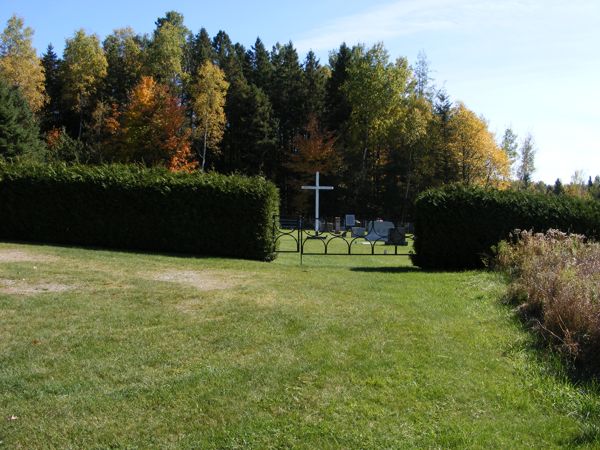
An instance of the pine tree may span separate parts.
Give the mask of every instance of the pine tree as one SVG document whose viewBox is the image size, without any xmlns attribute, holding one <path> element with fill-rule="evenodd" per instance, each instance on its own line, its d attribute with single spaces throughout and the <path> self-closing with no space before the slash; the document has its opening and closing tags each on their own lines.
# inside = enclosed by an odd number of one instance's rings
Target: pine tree
<svg viewBox="0 0 600 450">
<path fill-rule="evenodd" d="M 26 100 L 24 98 L 18 88 L 9 85 L 0 77 L 0 158 L 11 160 L 21 158 L 43 158 L 44 147 L 39 138 L 39 128 Z"/>
</svg>

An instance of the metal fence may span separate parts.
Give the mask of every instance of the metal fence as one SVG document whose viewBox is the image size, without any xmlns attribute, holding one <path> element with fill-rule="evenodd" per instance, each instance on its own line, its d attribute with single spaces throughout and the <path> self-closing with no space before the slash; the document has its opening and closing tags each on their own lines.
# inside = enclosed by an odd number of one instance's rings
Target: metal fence
<svg viewBox="0 0 600 450">
<path fill-rule="evenodd" d="M 274 219 L 274 230 L 277 253 L 300 253 L 300 255 L 371 256 L 407 256 L 411 254 L 413 238 L 412 230 L 410 224 L 400 224 L 393 222 L 378 220 L 369 220 L 355 221 L 354 226 L 347 226 L 338 218 L 331 221 L 317 219 L 313 220 L 300 217 L 294 219 L 286 218 Z"/>
</svg>

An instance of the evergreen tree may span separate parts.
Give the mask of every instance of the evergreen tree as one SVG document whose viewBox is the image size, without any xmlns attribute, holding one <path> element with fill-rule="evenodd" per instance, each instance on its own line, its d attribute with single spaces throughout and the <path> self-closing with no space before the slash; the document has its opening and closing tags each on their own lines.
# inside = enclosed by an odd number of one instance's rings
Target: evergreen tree
<svg viewBox="0 0 600 450">
<path fill-rule="evenodd" d="M 277 146 L 277 123 L 268 96 L 258 87 L 243 80 L 237 79 L 231 86 L 228 96 L 231 104 L 236 106 L 227 113 L 228 124 L 223 141 L 224 156 L 221 169 L 228 171 L 240 171 L 247 174 L 262 174 L 274 180 L 279 169 L 275 153 Z"/>
<path fill-rule="evenodd" d="M 560 179 L 558 178 L 557 178 L 554 184 L 553 189 L 553 193 L 556 195 L 560 195 L 564 193 L 564 188 L 562 183 Z"/>
<path fill-rule="evenodd" d="M 329 61 L 329 66 L 331 69 L 331 75 L 328 79 L 326 84 L 325 101 L 325 123 L 327 128 L 332 131 L 336 131 L 341 136 L 343 141 L 343 133 L 340 132 L 350 117 L 352 111 L 346 94 L 342 88 L 348 78 L 348 71 L 351 65 L 353 57 L 353 52 L 344 42 L 337 52 L 331 54 Z"/>
<path fill-rule="evenodd" d="M 270 92 L 274 68 L 271 62 L 269 53 L 260 38 L 257 38 L 254 45 L 247 55 L 250 65 L 251 71 L 248 79 L 264 92 Z"/>
<path fill-rule="evenodd" d="M 46 103 L 42 112 L 42 128 L 46 131 L 61 125 L 61 99 L 62 95 L 60 71 L 61 62 L 54 50 L 52 44 L 49 44 L 46 51 L 42 57 L 42 64 L 45 74 L 45 90 L 48 97 L 48 102 Z"/>
<path fill-rule="evenodd" d="M 313 116 L 320 122 L 324 112 L 325 91 L 328 77 L 328 72 L 320 64 L 313 51 L 309 51 L 307 55 L 303 66 L 304 74 L 304 116 L 307 118 Z"/>
<path fill-rule="evenodd" d="M 216 57 L 209 34 L 205 28 L 201 28 L 198 34 L 194 35 L 190 34 L 188 37 L 185 49 L 185 71 L 190 74 L 192 85 L 195 81 L 195 77 L 198 72 L 198 70 L 206 61 L 210 61 L 212 63 L 216 63 Z"/>
<path fill-rule="evenodd" d="M 11 160 L 19 158 L 42 158 L 44 151 L 44 147 L 39 138 L 39 128 L 27 102 L 19 90 L 15 87 L 10 85 L 0 77 L 0 158 Z"/>
<path fill-rule="evenodd" d="M 452 116 L 453 104 L 445 90 L 441 89 L 436 95 L 435 101 L 433 106 L 434 110 L 433 134 L 434 140 L 433 148 L 435 155 L 435 170 L 434 174 L 433 185 L 445 184 L 457 180 L 458 174 L 458 168 L 453 165 L 449 144 L 450 140 L 450 120 Z"/>
<path fill-rule="evenodd" d="M 298 55 L 292 43 L 283 45 L 277 44 L 273 49 L 271 57 L 274 68 L 271 96 L 272 105 L 279 122 L 279 140 L 282 157 L 281 162 L 285 160 L 284 154 L 291 152 L 293 138 L 305 125 L 307 119 L 304 115 L 302 95 L 297 95 L 303 91 L 303 72 L 299 62 Z"/>
</svg>

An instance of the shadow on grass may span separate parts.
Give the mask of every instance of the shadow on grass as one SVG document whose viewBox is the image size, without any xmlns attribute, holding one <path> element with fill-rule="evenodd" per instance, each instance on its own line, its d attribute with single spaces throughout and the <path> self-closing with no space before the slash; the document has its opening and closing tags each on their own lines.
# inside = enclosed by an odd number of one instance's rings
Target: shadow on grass
<svg viewBox="0 0 600 450">
<path fill-rule="evenodd" d="M 459 273 L 470 272 L 473 270 L 455 270 L 447 269 L 449 270 L 435 269 L 424 269 L 414 266 L 384 266 L 378 267 L 358 266 L 356 267 L 351 267 L 350 270 L 355 272 L 376 273 L 421 273 L 425 274 L 434 273 Z"/>
<path fill-rule="evenodd" d="M 1 243 L 21 245 L 27 245 L 39 247 L 49 247 L 96 251 L 99 252 L 112 252 L 135 255 L 136 254 L 148 256 L 163 256 L 190 259 L 203 259 L 212 258 L 235 259 L 244 259 L 241 257 L 215 256 L 190 253 L 182 253 L 164 250 L 154 250 L 117 247 L 94 245 L 86 245 L 55 242 L 30 241 L 10 240 L 0 240 Z"/>
<path fill-rule="evenodd" d="M 392 267 L 388 266 L 384 266 L 380 267 L 351 267 L 350 270 L 355 272 L 378 273 L 405 273 L 426 272 L 421 269 L 417 267 L 407 266 Z"/>
</svg>

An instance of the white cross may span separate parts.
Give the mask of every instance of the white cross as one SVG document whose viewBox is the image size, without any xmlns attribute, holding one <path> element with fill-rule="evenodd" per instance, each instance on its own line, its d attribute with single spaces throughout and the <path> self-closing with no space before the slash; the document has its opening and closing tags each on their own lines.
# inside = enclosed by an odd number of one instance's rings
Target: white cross
<svg viewBox="0 0 600 450">
<path fill-rule="evenodd" d="M 320 190 L 332 190 L 335 188 L 332 186 L 321 186 L 319 182 L 319 173 L 317 170 L 316 175 L 316 182 L 314 186 L 302 186 L 302 189 L 315 190 L 316 194 L 315 201 L 315 231 L 318 235 L 319 227 L 319 194 Z"/>
</svg>

